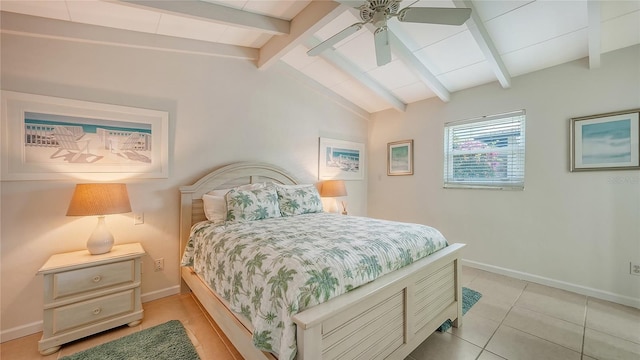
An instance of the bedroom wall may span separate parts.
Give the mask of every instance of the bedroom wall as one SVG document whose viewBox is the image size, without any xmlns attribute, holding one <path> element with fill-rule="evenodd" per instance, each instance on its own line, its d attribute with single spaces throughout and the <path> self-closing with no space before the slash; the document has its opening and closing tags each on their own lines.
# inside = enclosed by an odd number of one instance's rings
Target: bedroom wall
<svg viewBox="0 0 640 360">
<path fill-rule="evenodd" d="M 369 174 L 368 195 L 369 216 L 423 223 L 439 228 L 450 241 L 469 244 L 463 256 L 474 266 L 640 307 L 640 277 L 630 275 L 629 262 L 640 263 L 640 171 L 605 171 L 570 173 L 568 160 L 569 118 L 640 108 L 640 46 L 635 46 L 602 55 L 602 66 L 597 69 L 589 69 L 587 58 L 514 78 L 510 89 L 504 89 L 494 83 L 454 93 L 449 103 L 433 99 L 411 104 L 405 113 L 390 111 L 373 114 L 369 135 Z M 526 108 L 526 173 L 524 191 L 443 189 L 443 123 Z M 415 142 L 415 174 L 411 176 L 386 176 L 386 146 L 388 142 L 412 138 Z"/>
<path fill-rule="evenodd" d="M 318 137 L 325 137 L 366 143 L 368 120 L 357 116 L 294 76 L 283 63 L 264 71 L 258 70 L 252 62 L 203 56 L 21 36 L 3 33 L 1 40 L 2 89 L 21 92 L 168 111 L 170 126 L 169 149 L 170 174 L 168 179 L 127 180 L 133 212 L 144 212 L 145 224 L 133 226 L 133 214 L 107 216 L 107 222 L 118 243 L 141 242 L 147 252 L 144 258 L 142 287 L 144 301 L 176 293 L 179 289 L 178 244 L 179 186 L 190 184 L 216 167 L 236 161 L 264 161 L 286 168 L 305 183 L 317 181 Z M 97 222 L 95 218 L 65 217 L 66 210 L 77 179 L 61 181 L 6 181 L 1 183 L 1 332 L 3 341 L 41 330 L 43 279 L 35 274 L 49 256 L 55 253 L 84 249 L 86 240 Z M 347 181 L 349 212 L 356 215 L 366 215 L 366 181 Z M 164 272 L 153 272 L 152 263 L 156 258 L 165 258 Z"/>
</svg>

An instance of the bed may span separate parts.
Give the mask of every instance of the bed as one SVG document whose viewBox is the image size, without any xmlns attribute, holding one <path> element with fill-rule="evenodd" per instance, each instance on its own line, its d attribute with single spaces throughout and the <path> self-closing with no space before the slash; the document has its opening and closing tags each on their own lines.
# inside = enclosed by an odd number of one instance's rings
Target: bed
<svg viewBox="0 0 640 360">
<path fill-rule="evenodd" d="M 462 325 L 462 296 L 460 280 L 461 261 L 460 254 L 463 244 L 449 244 L 430 255 L 419 259 L 326 301 L 294 313 L 290 318 L 295 325 L 295 350 L 288 354 L 296 354 L 297 359 L 330 359 L 335 358 L 358 359 L 403 359 L 421 343 L 446 320 L 450 319 L 456 327 Z M 192 185 L 180 187 L 181 199 L 180 224 L 180 255 L 193 250 L 188 247 L 191 231 L 206 220 L 202 197 L 213 190 L 226 189 L 248 184 L 271 183 L 285 185 L 297 185 L 297 180 L 284 169 L 266 163 L 242 162 L 223 166 L 204 176 Z M 229 294 L 218 294 L 212 290 L 204 275 L 199 275 L 192 263 L 181 267 L 183 291 L 191 291 L 245 359 L 276 359 L 274 354 L 260 350 L 254 346 L 253 328 L 243 316 L 229 309 Z M 334 219 L 341 222 L 347 217 Z"/>
</svg>

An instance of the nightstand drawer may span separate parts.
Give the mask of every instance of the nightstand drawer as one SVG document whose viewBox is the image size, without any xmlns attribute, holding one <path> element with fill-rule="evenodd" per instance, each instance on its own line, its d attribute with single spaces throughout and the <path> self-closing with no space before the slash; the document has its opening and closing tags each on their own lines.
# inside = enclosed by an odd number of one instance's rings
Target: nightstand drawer
<svg viewBox="0 0 640 360">
<path fill-rule="evenodd" d="M 57 299 L 63 297 L 75 294 L 127 283 L 134 283 L 135 275 L 135 268 L 134 259 L 126 261 L 86 268 L 64 272 L 57 273 L 53 275 L 53 299 Z"/>
<path fill-rule="evenodd" d="M 53 335 L 71 329 L 119 315 L 134 311 L 135 305 L 135 290 L 132 289 L 127 291 L 106 296 L 53 309 Z"/>
</svg>

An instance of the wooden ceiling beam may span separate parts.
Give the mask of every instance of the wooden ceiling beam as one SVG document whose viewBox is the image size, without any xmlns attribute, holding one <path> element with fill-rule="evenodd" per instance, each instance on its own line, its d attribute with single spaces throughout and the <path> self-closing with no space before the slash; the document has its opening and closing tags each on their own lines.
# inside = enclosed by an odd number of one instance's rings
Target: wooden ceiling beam
<svg viewBox="0 0 640 360">
<path fill-rule="evenodd" d="M 479 47 L 483 53 L 491 68 L 503 88 L 509 88 L 511 85 L 511 77 L 495 45 L 471 0 L 452 0 L 457 8 L 468 8 L 472 9 L 470 19 L 468 19 L 466 23 L 468 28 Z"/>
<path fill-rule="evenodd" d="M 225 6 L 202 1 L 150 0 L 121 0 L 117 3 L 136 7 L 189 18 L 250 29 L 268 33 L 275 35 L 281 35 L 290 33 L 290 22 L 282 19 L 253 13 Z"/>
<path fill-rule="evenodd" d="M 345 11 L 344 7 L 333 1 L 315 0 L 310 3 L 297 15 L 291 21 L 291 26 L 289 34 L 272 37 L 260 50 L 260 54 L 257 63 L 258 69 L 266 69 L 285 55 L 292 49 L 298 45 L 302 44 L 319 30 Z"/>
<path fill-rule="evenodd" d="M 322 52 L 319 56 L 346 73 L 389 103 L 393 107 L 398 110 L 404 112 L 406 111 L 406 104 L 400 100 L 393 94 L 384 88 L 375 80 L 350 61 L 338 53 L 332 48 L 330 48 Z M 306 45 L 311 49 L 322 42 L 318 39 L 313 37 L 306 42 Z"/>
<path fill-rule="evenodd" d="M 589 67 L 590 69 L 599 68 L 601 63 L 601 1 L 591 1 L 587 1 L 588 21 L 588 49 Z"/>
</svg>

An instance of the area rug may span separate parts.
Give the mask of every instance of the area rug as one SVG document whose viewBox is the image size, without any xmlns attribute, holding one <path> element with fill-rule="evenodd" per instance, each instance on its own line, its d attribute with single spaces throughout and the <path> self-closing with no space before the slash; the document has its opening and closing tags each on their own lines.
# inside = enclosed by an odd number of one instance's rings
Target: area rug
<svg viewBox="0 0 640 360">
<path fill-rule="evenodd" d="M 179 320 L 172 320 L 171 321 L 123 337 L 65 357 L 60 360 L 127 360 L 131 359 L 140 360 L 198 360 L 200 359 L 183 326 Z"/>
<path fill-rule="evenodd" d="M 482 297 L 481 293 L 471 289 L 464 287 L 462 289 L 462 307 L 463 315 L 466 314 L 469 309 Z M 452 321 L 447 319 L 436 331 L 445 332 L 452 326 Z"/>
</svg>

